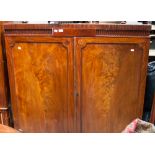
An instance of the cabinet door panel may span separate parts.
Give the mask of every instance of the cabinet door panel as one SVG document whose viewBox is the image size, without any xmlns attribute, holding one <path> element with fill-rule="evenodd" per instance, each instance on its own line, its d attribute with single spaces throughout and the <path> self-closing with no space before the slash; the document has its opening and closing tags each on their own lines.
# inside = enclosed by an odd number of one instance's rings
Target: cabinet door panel
<svg viewBox="0 0 155 155">
<path fill-rule="evenodd" d="M 72 39 L 66 38 L 59 39 L 55 38 L 49 38 L 45 39 L 32 37 L 28 39 L 29 38 L 19 38 L 17 37 L 11 41 L 15 44 L 10 48 L 11 42 L 8 37 L 7 42 L 7 53 L 9 72 L 10 83 L 11 89 L 12 103 L 14 123 L 14 127 L 17 129 L 21 129 L 25 132 L 73 132 L 73 70 L 73 66 L 72 62 L 73 58 Z"/>
<path fill-rule="evenodd" d="M 144 66 L 143 61 L 146 57 L 147 53 L 143 47 L 144 40 L 140 39 L 135 40 L 129 39 L 119 38 L 121 39 L 113 38 L 77 38 L 76 42 L 77 50 L 76 60 L 77 64 L 76 64 L 78 72 L 77 76 L 78 86 L 78 90 L 77 90 L 79 94 L 77 108 L 78 106 L 79 115 L 77 112 L 78 128 L 78 132 L 121 132 L 126 125 L 134 119 L 141 116 L 142 104 L 143 101 L 141 97 L 141 93 L 144 93 L 143 85 L 145 81 L 142 72 L 145 72 L 146 68 Z"/>
</svg>

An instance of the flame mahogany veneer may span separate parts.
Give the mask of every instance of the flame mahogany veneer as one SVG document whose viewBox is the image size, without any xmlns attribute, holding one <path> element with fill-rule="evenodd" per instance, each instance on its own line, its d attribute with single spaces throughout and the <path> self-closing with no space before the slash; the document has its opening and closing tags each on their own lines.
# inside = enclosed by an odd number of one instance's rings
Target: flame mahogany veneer
<svg viewBox="0 0 155 155">
<path fill-rule="evenodd" d="M 64 24 L 60 25 L 32 24 L 4 24 L 5 36 L 5 41 L 10 88 L 12 113 L 13 113 L 14 128 L 23 132 L 120 132 L 134 119 L 142 116 L 144 97 L 147 63 L 148 58 L 150 25 L 145 25 L 87 24 Z"/>
</svg>

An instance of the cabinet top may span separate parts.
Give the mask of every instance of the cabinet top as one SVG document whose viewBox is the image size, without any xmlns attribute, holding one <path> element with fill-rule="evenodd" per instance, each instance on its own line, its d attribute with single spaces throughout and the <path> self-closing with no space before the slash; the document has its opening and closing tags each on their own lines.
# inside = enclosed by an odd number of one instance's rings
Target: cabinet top
<svg viewBox="0 0 155 155">
<path fill-rule="evenodd" d="M 9 35 L 14 36 L 18 35 L 22 36 L 24 35 L 28 36 L 35 35 L 40 36 L 38 35 L 58 36 L 70 36 L 74 37 L 79 36 L 87 37 L 92 36 L 90 37 L 97 36 L 103 36 L 128 37 L 133 36 L 138 37 L 136 36 L 145 37 L 149 37 L 149 36 L 151 29 L 151 25 L 137 25 L 117 24 L 16 24 L 8 23 L 3 25 L 4 27 L 4 29 L 5 35 Z"/>
</svg>

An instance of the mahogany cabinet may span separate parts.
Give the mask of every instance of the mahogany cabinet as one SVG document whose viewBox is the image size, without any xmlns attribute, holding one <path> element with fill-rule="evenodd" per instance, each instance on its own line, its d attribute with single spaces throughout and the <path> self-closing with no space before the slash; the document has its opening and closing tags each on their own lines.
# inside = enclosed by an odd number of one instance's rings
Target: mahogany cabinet
<svg viewBox="0 0 155 155">
<path fill-rule="evenodd" d="M 113 24 L 109 25 L 103 24 L 64 24 L 60 25 L 30 24 L 7 24 L 4 26 L 5 32 L 5 41 L 7 60 L 7 65 L 9 73 L 9 77 L 12 111 L 14 124 L 14 128 L 20 131 L 27 132 L 121 132 L 127 124 L 137 117 L 141 118 L 143 109 L 144 94 L 145 86 L 147 63 L 149 47 L 149 39 L 150 25 L 117 25 Z"/>
</svg>

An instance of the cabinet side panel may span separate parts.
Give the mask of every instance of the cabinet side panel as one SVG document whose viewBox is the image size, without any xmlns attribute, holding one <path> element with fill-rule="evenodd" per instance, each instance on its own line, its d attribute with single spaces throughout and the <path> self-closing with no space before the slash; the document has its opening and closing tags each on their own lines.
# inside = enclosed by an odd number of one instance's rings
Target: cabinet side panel
<svg viewBox="0 0 155 155">
<path fill-rule="evenodd" d="M 2 29 L 4 22 L 1 22 L 0 20 L 0 108 L 3 108 L 0 111 L 1 112 L 1 116 L 0 123 L 2 124 L 9 125 L 9 119 L 8 110 L 4 110 L 4 109 L 8 109 L 8 94 L 7 90 L 8 92 L 7 78 L 6 69 L 7 71 L 5 64 L 6 66 L 6 62 L 4 58 L 4 48 L 3 44 L 4 42 L 3 31 L 3 27 Z"/>
</svg>

